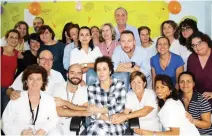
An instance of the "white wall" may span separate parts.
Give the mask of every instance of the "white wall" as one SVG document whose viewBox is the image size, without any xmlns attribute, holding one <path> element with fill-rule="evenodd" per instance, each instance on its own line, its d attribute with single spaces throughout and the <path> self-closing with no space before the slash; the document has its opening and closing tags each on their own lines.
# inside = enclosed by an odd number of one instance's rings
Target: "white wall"
<svg viewBox="0 0 212 136">
<path fill-rule="evenodd" d="M 197 18 L 198 24 L 197 22 L 198 28 L 199 30 L 203 32 L 208 34 L 208 35 L 212 36 L 212 29 L 211 24 L 212 24 L 211 20 L 212 16 L 212 2 L 210 1 L 179 1 L 182 7 L 181 8 L 181 12 L 178 14 L 174 15 L 170 13 L 169 18 L 172 20 L 177 21 L 175 22 L 179 23 L 181 19 L 185 16 L 194 16 Z"/>
</svg>

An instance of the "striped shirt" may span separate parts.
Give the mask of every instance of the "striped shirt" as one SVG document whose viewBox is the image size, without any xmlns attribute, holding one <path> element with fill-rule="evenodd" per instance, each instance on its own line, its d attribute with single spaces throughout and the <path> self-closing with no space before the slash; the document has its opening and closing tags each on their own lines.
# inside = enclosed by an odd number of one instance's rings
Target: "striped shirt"
<svg viewBox="0 0 212 136">
<path fill-rule="evenodd" d="M 188 106 L 188 111 L 192 116 L 195 119 L 201 120 L 201 114 L 209 112 L 211 112 L 211 106 L 209 102 L 199 93 L 196 91 L 194 91 L 192 95 L 192 97 Z M 201 135 L 212 135 L 212 127 L 211 127 L 207 129 L 198 128 L 197 126 L 196 126 L 198 129 Z M 181 98 L 180 96 L 182 102 L 183 102 L 183 98 L 181 94 Z"/>
</svg>

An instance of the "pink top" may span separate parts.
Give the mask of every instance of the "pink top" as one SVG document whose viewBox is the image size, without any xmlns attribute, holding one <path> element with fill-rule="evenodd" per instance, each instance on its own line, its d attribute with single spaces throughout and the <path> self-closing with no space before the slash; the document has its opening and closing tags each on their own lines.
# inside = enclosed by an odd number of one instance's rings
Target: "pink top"
<svg viewBox="0 0 212 136">
<path fill-rule="evenodd" d="M 103 56 L 107 56 L 112 57 L 114 49 L 121 44 L 117 41 L 113 40 L 111 44 L 107 49 L 107 47 L 105 43 L 105 42 L 100 43 L 98 46 L 100 50 L 103 55 Z"/>
</svg>

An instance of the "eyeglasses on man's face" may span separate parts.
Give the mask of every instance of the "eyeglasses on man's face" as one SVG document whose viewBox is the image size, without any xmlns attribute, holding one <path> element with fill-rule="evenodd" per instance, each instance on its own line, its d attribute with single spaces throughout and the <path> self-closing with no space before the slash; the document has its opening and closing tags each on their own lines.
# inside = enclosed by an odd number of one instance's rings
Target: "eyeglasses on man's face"
<svg viewBox="0 0 212 136">
<path fill-rule="evenodd" d="M 40 61 L 47 62 L 53 62 L 55 60 L 51 59 L 44 58 L 40 58 L 39 57 Z"/>
</svg>

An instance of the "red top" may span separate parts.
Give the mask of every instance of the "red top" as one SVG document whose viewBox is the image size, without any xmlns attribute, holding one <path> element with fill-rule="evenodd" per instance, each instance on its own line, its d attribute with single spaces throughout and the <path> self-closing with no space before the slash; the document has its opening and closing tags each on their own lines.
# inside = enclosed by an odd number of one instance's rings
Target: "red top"
<svg viewBox="0 0 212 136">
<path fill-rule="evenodd" d="M 16 50 L 14 50 L 15 54 L 14 56 L 10 56 L 4 55 L 2 52 L 1 57 L 1 87 L 8 87 L 13 83 L 16 70 L 17 66 L 17 61 L 18 51 Z M 1 51 L 2 49 L 1 47 L 0 51 L 3 52 Z"/>
</svg>

